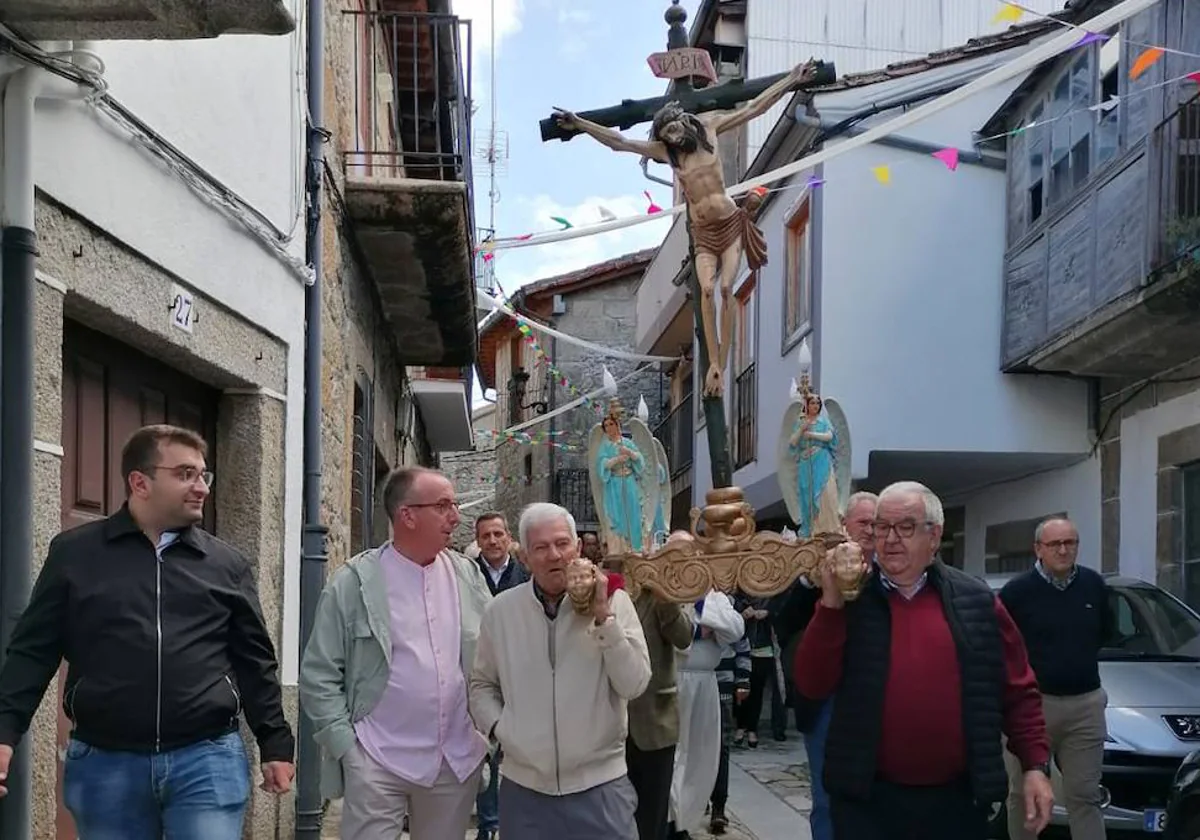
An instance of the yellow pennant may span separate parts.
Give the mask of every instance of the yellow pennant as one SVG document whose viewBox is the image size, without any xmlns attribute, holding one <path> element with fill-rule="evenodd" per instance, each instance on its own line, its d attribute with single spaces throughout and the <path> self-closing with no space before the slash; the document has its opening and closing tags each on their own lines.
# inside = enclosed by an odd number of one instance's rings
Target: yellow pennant
<svg viewBox="0 0 1200 840">
<path fill-rule="evenodd" d="M 872 167 L 872 172 L 877 181 L 883 185 L 889 185 L 891 180 L 890 166 L 886 165 Z"/>
<path fill-rule="evenodd" d="M 1023 9 L 1011 3 L 1005 3 L 992 20 L 993 25 L 1004 22 L 1016 22 L 1020 20 L 1023 14 Z"/>
</svg>

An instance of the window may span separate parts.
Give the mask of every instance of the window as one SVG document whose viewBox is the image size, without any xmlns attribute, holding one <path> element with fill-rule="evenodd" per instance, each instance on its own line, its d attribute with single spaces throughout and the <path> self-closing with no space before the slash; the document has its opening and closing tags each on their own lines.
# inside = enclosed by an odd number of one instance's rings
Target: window
<svg viewBox="0 0 1200 840">
<path fill-rule="evenodd" d="M 734 469 L 744 467 L 756 458 L 756 443 L 757 387 L 755 362 L 756 340 L 755 318 L 756 276 L 751 274 L 735 293 L 735 325 L 733 369 L 734 376 L 733 403 L 734 425 Z"/>
<path fill-rule="evenodd" d="M 1182 479 L 1183 537 L 1182 542 L 1184 573 L 1184 600 L 1195 609 L 1200 609 L 1200 463 L 1194 463 L 1182 468 Z"/>
<path fill-rule="evenodd" d="M 1014 239 L 1023 235 L 1050 211 L 1067 203 L 1089 179 L 1097 167 L 1116 158 L 1121 149 L 1121 129 L 1122 107 L 1113 99 L 1119 92 L 1121 57 L 1121 37 L 1114 29 L 1109 39 L 1073 53 L 1071 61 L 1050 79 L 1044 93 L 1032 101 L 1019 124 L 1028 128 L 1010 138 L 1010 155 L 1020 157 L 1021 165 L 1010 166 L 1012 200 L 1024 201 L 1023 212 L 1011 212 Z"/>
<path fill-rule="evenodd" d="M 811 322 L 812 269 L 811 248 L 810 203 L 807 198 L 787 222 L 787 247 L 785 261 L 784 340 L 786 347 L 797 341 L 808 329 Z"/>
<path fill-rule="evenodd" d="M 376 481 L 375 454 L 376 449 L 373 438 L 373 387 L 364 372 L 360 371 L 359 379 L 354 385 L 352 432 L 351 531 L 350 540 L 352 553 L 356 554 L 369 548 L 374 538 L 374 490 Z"/>
</svg>

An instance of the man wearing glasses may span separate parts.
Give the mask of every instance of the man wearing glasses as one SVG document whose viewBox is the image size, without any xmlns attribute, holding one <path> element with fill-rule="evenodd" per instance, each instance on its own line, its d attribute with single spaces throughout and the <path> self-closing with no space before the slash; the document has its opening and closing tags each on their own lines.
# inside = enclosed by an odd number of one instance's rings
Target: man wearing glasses
<svg viewBox="0 0 1200 840">
<path fill-rule="evenodd" d="M 62 700 L 73 729 L 64 756 L 63 795 L 80 837 L 99 840 L 239 840 L 243 819 L 251 785 L 245 748 L 237 727 L 243 713 L 258 742 L 265 791 L 280 793 L 289 790 L 293 777 L 294 738 L 283 711 L 274 649 L 263 620 L 252 568 L 240 552 L 199 528 L 213 475 L 207 471 L 205 440 L 190 430 L 157 424 L 139 429 L 124 446 L 121 461 L 127 501 L 116 514 L 55 536 L 27 607 L 16 627 L 0 677 L 0 796 L 10 760 L 61 660 L 69 663 Z"/>
<path fill-rule="evenodd" d="M 441 472 L 409 467 L 396 469 L 386 480 L 383 501 L 394 531 L 391 542 L 354 557 L 334 574 L 323 592 L 300 669 L 301 706 L 315 727 L 314 737 L 322 749 L 321 793 L 328 799 L 344 797 L 341 840 L 396 840 L 407 816 L 412 840 L 443 840 L 465 836 L 488 748 L 487 740 L 476 731 L 468 712 L 466 674 L 473 661 L 482 613 L 493 597 L 476 563 L 447 549 L 460 518 L 452 482 Z"/>
<path fill-rule="evenodd" d="M 1101 840 L 1106 836 L 1101 806 L 1101 776 L 1106 729 L 1105 712 L 1107 697 L 1100 684 L 1098 654 L 1111 629 L 1107 586 L 1101 574 L 1077 563 L 1079 537 L 1075 525 L 1063 516 L 1040 522 L 1034 533 L 1035 567 L 1007 583 L 999 596 L 1023 634 L 1043 696 L 1043 707 L 1051 750 L 1062 772 L 1064 796 L 1072 840 Z M 1009 796 L 1009 837 L 1018 840 L 1034 837 L 1022 827 L 1021 804 Z M 1017 761 L 1006 755 L 1011 774 Z"/>
<path fill-rule="evenodd" d="M 903 481 L 880 492 L 872 527 L 875 543 L 875 568 L 858 598 L 847 604 L 828 565 L 822 569 L 821 599 L 797 650 L 793 675 L 799 693 L 818 700 L 836 693 L 825 749 L 824 782 L 831 801 L 834 833 L 838 840 L 884 840 L 888 838 L 920 838 L 924 840 L 985 840 L 990 814 L 1006 800 L 1009 784 L 1003 757 L 1002 733 L 1020 761 L 1024 827 L 1036 834 L 1048 823 L 1053 800 L 1048 771 L 1049 750 L 1038 688 L 1018 629 L 986 583 L 937 560 L 944 524 L 943 504 L 926 486 Z"/>
</svg>

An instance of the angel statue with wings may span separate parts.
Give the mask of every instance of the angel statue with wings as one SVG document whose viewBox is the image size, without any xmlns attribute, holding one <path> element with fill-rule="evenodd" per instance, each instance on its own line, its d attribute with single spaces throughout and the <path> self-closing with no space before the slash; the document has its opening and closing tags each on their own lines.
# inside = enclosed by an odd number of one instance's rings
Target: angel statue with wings
<svg viewBox="0 0 1200 840">
<path fill-rule="evenodd" d="M 668 532 L 672 521 L 671 488 L 670 480 L 671 472 L 665 448 L 659 439 L 655 437 L 654 442 L 657 464 L 657 473 L 655 477 L 658 485 L 658 499 L 652 531 L 655 535 Z"/>
<path fill-rule="evenodd" d="M 622 411 L 619 404 L 613 399 L 608 413 L 592 430 L 589 436 L 588 454 L 592 493 L 609 555 L 647 551 L 650 546 L 650 534 L 658 503 L 658 488 L 657 459 L 651 434 L 645 423 L 636 418 L 630 420 L 631 438 L 622 436 Z"/>
<path fill-rule="evenodd" d="M 802 538 L 841 531 L 840 512 L 848 497 L 850 488 L 850 449 L 849 432 L 844 413 L 834 399 L 826 400 L 805 388 L 793 399 L 785 413 L 780 440 L 779 480 L 787 508 Z"/>
</svg>

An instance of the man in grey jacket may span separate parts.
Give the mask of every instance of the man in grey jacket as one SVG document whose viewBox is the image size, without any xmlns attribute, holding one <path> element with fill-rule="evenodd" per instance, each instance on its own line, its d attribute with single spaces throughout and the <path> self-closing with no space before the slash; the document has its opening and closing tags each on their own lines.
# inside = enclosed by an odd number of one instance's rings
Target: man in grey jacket
<svg viewBox="0 0 1200 840">
<path fill-rule="evenodd" d="M 322 794 L 328 798 L 344 797 L 341 840 L 395 840 L 407 815 L 412 840 L 441 840 L 466 834 L 488 743 L 475 729 L 468 712 L 467 681 L 482 614 L 492 596 L 476 564 L 446 549 L 459 517 L 453 486 L 442 473 L 422 468 L 399 468 L 388 477 L 383 499 L 394 529 L 391 543 L 356 556 L 333 575 L 319 601 L 314 627 L 301 663 L 300 698 L 322 750 Z"/>
</svg>

